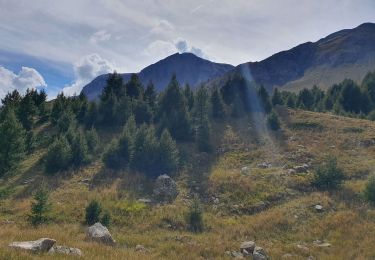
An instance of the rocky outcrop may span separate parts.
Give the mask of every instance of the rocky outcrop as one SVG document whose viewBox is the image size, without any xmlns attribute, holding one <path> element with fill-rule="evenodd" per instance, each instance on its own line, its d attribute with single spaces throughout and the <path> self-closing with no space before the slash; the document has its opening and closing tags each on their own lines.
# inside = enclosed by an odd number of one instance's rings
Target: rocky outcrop
<svg viewBox="0 0 375 260">
<path fill-rule="evenodd" d="M 160 202 L 167 202 L 169 203 L 175 200 L 179 193 L 177 185 L 170 176 L 166 175 L 162 175 L 157 178 L 157 179 L 154 186 L 154 195 L 156 199 Z"/>
<path fill-rule="evenodd" d="M 14 242 L 10 243 L 9 246 L 9 247 L 17 249 L 27 250 L 37 252 L 48 252 L 53 246 L 56 242 L 56 240 L 48 238 L 41 238 L 39 239 L 34 241 Z"/>
<path fill-rule="evenodd" d="M 115 240 L 112 237 L 108 229 L 100 223 L 98 222 L 91 226 L 87 229 L 86 239 L 89 240 L 94 241 L 112 246 L 116 244 Z"/>
</svg>

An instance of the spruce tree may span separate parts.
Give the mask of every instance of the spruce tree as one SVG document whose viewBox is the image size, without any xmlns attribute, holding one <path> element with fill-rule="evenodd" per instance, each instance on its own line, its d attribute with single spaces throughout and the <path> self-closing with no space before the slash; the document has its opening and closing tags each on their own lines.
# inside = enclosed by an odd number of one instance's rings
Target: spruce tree
<svg viewBox="0 0 375 260">
<path fill-rule="evenodd" d="M 151 108 L 153 111 L 155 108 L 157 96 L 157 94 L 153 83 L 151 81 L 147 86 L 145 91 L 144 98 L 144 99 Z"/>
<path fill-rule="evenodd" d="M 44 223 L 48 221 L 48 217 L 47 215 L 50 210 L 51 205 L 48 200 L 49 198 L 47 189 L 43 186 L 39 189 L 38 189 L 34 196 L 34 202 L 32 202 L 31 209 L 31 215 L 29 216 L 30 222 L 34 225 L 39 225 Z"/>
<path fill-rule="evenodd" d="M 177 170 L 179 163 L 179 154 L 176 143 L 173 139 L 168 130 L 165 129 L 162 133 L 160 138 L 159 149 L 159 158 L 158 162 L 159 162 L 158 172 L 159 174 L 168 173 L 166 174 L 171 173 Z"/>
<path fill-rule="evenodd" d="M 200 151 L 206 152 L 210 150 L 210 128 L 208 116 L 208 98 L 209 98 L 207 90 L 205 87 L 200 87 L 197 92 L 195 97 L 194 104 L 194 120 L 196 127 L 196 134 L 195 138 L 197 146 Z"/>
<path fill-rule="evenodd" d="M 224 103 L 221 94 L 217 88 L 215 88 L 212 93 L 211 98 L 212 110 L 212 114 L 213 118 L 224 118 L 226 113 Z"/>
<path fill-rule="evenodd" d="M 160 101 L 158 116 L 159 120 L 165 115 L 167 121 L 165 126 L 169 131 L 174 138 L 178 140 L 191 140 L 191 124 L 186 104 L 185 99 L 182 93 L 175 75 L 174 74 L 167 88 L 162 95 Z"/>
<path fill-rule="evenodd" d="M 268 93 L 266 89 L 265 89 L 263 85 L 261 85 L 258 90 L 258 95 L 260 99 L 261 104 L 263 107 L 265 113 L 269 113 L 270 112 L 272 108 Z"/>
<path fill-rule="evenodd" d="M 130 97 L 132 99 L 137 99 L 143 96 L 144 92 L 144 88 L 142 84 L 139 79 L 138 75 L 136 74 L 132 74 L 129 82 L 127 82 L 125 86 L 126 90 L 126 95 Z"/>
<path fill-rule="evenodd" d="M 0 124 L 0 177 L 11 170 L 15 169 L 19 162 L 24 156 L 26 149 L 26 133 L 20 122 L 18 120 L 12 108 L 7 110 L 3 111 L 4 115 L 1 123 Z"/>
<path fill-rule="evenodd" d="M 277 87 L 276 89 L 275 87 L 274 92 L 272 98 L 272 105 L 283 105 L 283 101 L 280 93 Z"/>
<path fill-rule="evenodd" d="M 89 203 L 89 204 L 86 208 L 85 213 L 86 211 L 85 218 L 85 223 L 88 225 L 92 225 L 98 222 L 99 222 L 101 211 L 102 213 L 102 208 L 99 202 L 98 202 L 94 200 Z"/>
<path fill-rule="evenodd" d="M 183 91 L 185 99 L 186 99 L 187 106 L 189 111 L 193 108 L 194 102 L 194 94 L 192 90 L 191 89 L 189 84 L 186 84 Z"/>
<path fill-rule="evenodd" d="M 49 173 L 54 173 L 58 171 L 67 169 L 69 166 L 71 162 L 71 148 L 69 143 L 65 136 L 60 136 L 54 141 L 48 149 L 45 159 L 46 163 L 46 171 Z"/>
</svg>

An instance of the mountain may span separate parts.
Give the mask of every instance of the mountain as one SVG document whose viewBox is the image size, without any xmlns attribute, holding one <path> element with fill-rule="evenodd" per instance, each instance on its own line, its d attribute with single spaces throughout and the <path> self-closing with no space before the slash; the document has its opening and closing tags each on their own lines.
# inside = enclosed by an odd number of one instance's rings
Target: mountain
<svg viewBox="0 0 375 260">
<path fill-rule="evenodd" d="M 361 81 L 368 71 L 375 70 L 375 24 L 371 23 L 365 23 L 353 29 L 341 30 L 315 42 L 307 42 L 297 46 L 289 50 L 277 53 L 264 60 L 257 62 L 249 62 L 238 65 L 235 69 L 216 79 L 210 82 L 210 84 L 224 84 L 226 80 L 237 74 L 242 74 L 248 79 L 264 85 L 269 90 L 277 87 L 294 90 L 311 87 L 317 85 L 324 89 L 347 78 L 350 78 L 356 81 Z"/>
<path fill-rule="evenodd" d="M 201 58 L 191 53 L 181 53 L 183 54 L 176 53 L 141 70 L 138 75 L 142 83 L 146 85 L 151 81 L 153 82 L 157 90 L 161 90 L 167 86 L 172 75 L 175 73 L 179 82 L 182 84 L 188 84 L 193 87 L 224 74 L 234 68 L 233 65 L 216 63 Z M 106 83 L 109 74 L 99 76 L 83 88 L 82 92 L 91 100 L 97 98 L 100 94 Z M 124 81 L 128 81 L 130 78 L 131 72 L 122 74 Z"/>
</svg>

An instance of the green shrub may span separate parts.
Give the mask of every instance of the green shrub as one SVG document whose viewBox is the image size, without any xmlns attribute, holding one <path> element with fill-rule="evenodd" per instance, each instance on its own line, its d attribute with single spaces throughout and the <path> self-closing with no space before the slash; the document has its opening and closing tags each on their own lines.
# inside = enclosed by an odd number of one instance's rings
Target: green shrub
<svg viewBox="0 0 375 260">
<path fill-rule="evenodd" d="M 375 204 L 375 175 L 372 175 L 367 183 L 364 191 L 364 195 L 365 197 L 370 203 Z"/>
<path fill-rule="evenodd" d="M 268 115 L 267 119 L 267 123 L 270 128 L 270 129 L 275 131 L 280 129 L 280 124 L 278 116 L 276 112 L 274 111 L 273 111 Z"/>
<path fill-rule="evenodd" d="M 189 211 L 187 215 L 187 222 L 191 231 L 197 233 L 202 232 L 204 228 L 203 217 L 203 211 L 199 201 L 198 197 L 195 197 L 190 207 Z"/>
<path fill-rule="evenodd" d="M 337 165 L 337 159 L 334 157 L 329 156 L 326 160 L 316 171 L 313 182 L 314 185 L 320 189 L 322 189 L 329 190 L 338 188 L 341 184 L 345 177 L 342 171 Z"/>
<path fill-rule="evenodd" d="M 56 172 L 60 170 L 64 170 L 68 168 L 70 164 L 71 158 L 71 148 L 68 141 L 67 140 L 64 136 L 61 136 L 56 139 L 49 148 L 48 150 L 45 158 L 46 164 L 45 166 L 48 173 L 52 173 Z"/>
<path fill-rule="evenodd" d="M 110 226 L 111 218 L 111 217 L 108 211 L 106 211 L 101 218 L 100 223 L 105 226 L 108 227 Z"/>
<path fill-rule="evenodd" d="M 95 223 L 99 222 L 101 211 L 102 213 L 102 208 L 99 202 L 98 202 L 94 200 L 93 202 L 92 200 L 86 208 L 85 221 L 86 224 L 91 225 L 95 224 Z"/>
<path fill-rule="evenodd" d="M 48 219 L 47 215 L 50 210 L 50 205 L 48 201 L 48 194 L 47 190 L 43 187 L 42 187 L 35 193 L 34 198 L 34 202 L 32 202 L 31 209 L 31 214 L 29 217 L 30 222 L 34 225 L 38 225 L 44 223 L 48 221 Z"/>
</svg>

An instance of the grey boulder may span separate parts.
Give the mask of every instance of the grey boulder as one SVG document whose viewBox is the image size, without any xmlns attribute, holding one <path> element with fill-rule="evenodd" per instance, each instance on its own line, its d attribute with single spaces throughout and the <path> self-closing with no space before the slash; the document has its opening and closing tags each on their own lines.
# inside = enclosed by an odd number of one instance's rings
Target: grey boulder
<svg viewBox="0 0 375 260">
<path fill-rule="evenodd" d="M 17 249 L 27 250 L 37 252 L 48 252 L 53 246 L 56 242 L 56 240 L 48 238 L 40 238 L 40 239 L 33 241 L 13 242 L 9 244 L 9 247 Z"/>
<path fill-rule="evenodd" d="M 158 177 L 155 183 L 153 192 L 156 199 L 161 202 L 167 202 L 169 203 L 174 201 L 178 195 L 179 193 L 177 185 L 173 179 L 169 176 L 165 174 Z"/>
<path fill-rule="evenodd" d="M 108 229 L 100 223 L 98 222 L 93 225 L 89 227 L 88 227 L 86 235 L 87 240 L 90 240 L 109 245 L 113 245 L 112 246 L 116 244 L 115 240 L 112 237 Z"/>
</svg>

